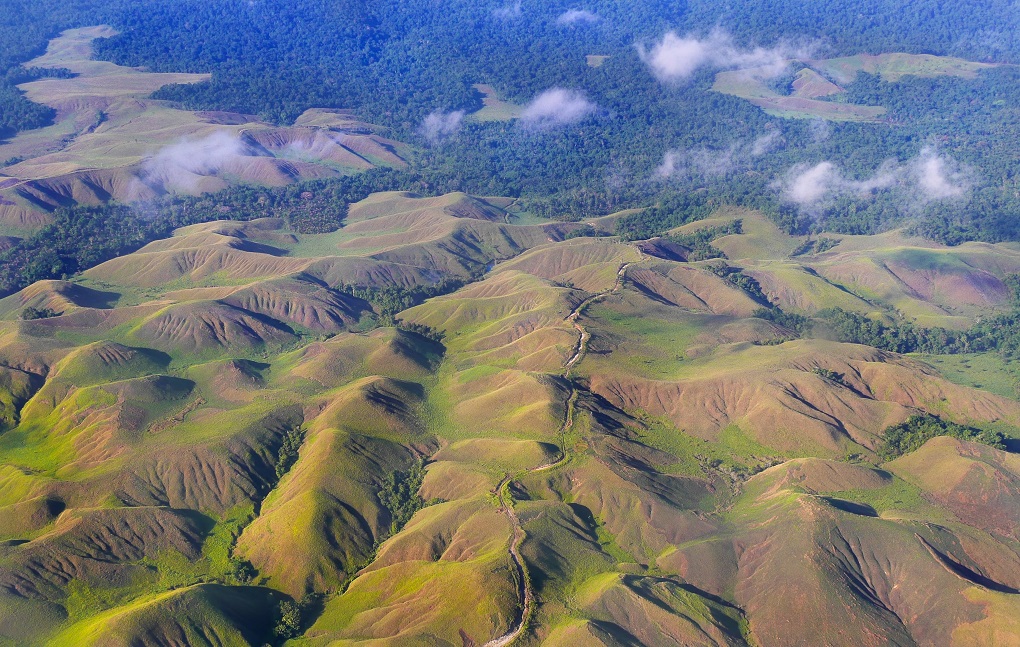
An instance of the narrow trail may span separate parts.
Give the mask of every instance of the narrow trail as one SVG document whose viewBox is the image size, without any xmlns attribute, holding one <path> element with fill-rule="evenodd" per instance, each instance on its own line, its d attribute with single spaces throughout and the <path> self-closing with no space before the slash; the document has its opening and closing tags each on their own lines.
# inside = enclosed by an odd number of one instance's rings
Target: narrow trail
<svg viewBox="0 0 1020 647">
<path fill-rule="evenodd" d="M 504 216 L 504 220 L 507 225 L 511 225 L 511 215 L 509 210 L 513 207 L 516 206 L 520 199 L 521 198 L 515 198 L 515 199 L 504 208 L 503 207 Z"/>
<path fill-rule="evenodd" d="M 622 287 L 626 271 L 633 263 L 625 263 L 620 268 L 617 274 L 616 281 L 611 289 L 594 295 L 581 302 L 564 320 L 570 322 L 579 334 L 579 339 L 575 352 L 565 365 L 564 378 L 568 379 L 571 371 L 586 355 L 588 343 L 591 337 L 587 329 L 578 322 L 581 313 L 590 305 L 605 298 L 611 294 L 617 293 Z"/>
<path fill-rule="evenodd" d="M 485 643 L 483 647 L 506 647 L 515 641 L 521 634 L 525 628 L 527 619 L 530 615 L 533 603 L 533 591 L 529 581 L 525 564 L 518 548 L 525 538 L 525 534 L 513 507 L 506 499 L 506 492 L 513 478 L 508 474 L 497 487 L 497 493 L 501 509 L 507 516 L 514 530 L 509 549 L 509 553 L 515 569 L 515 578 L 517 585 L 517 593 L 522 602 L 519 612 L 510 629 L 506 634 Z"/>
<path fill-rule="evenodd" d="M 513 563 L 519 598 L 521 602 L 520 610 L 507 633 L 485 643 L 482 647 L 508 647 L 522 635 L 526 627 L 534 606 L 534 596 L 524 559 L 518 551 L 526 536 L 508 494 L 510 485 L 515 479 L 508 473 L 494 491 L 499 501 L 500 511 L 506 514 L 514 531 L 508 552 Z M 557 460 L 527 470 L 528 474 L 539 472 L 555 468 L 567 462 L 566 434 L 573 425 L 578 392 L 570 378 L 570 373 L 585 357 L 591 335 L 578 319 L 586 307 L 617 292 L 622 288 L 627 268 L 634 263 L 627 262 L 620 267 L 612 289 L 594 295 L 581 302 L 564 320 L 570 322 L 579 335 L 575 352 L 564 366 L 563 376 L 567 382 L 569 391 L 565 406 L 564 420 L 558 431 L 560 442 L 560 455 Z"/>
</svg>

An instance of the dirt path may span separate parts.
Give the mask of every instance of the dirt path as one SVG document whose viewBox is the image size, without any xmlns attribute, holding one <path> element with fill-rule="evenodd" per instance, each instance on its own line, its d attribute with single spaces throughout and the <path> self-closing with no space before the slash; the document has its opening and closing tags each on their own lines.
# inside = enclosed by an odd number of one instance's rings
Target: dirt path
<svg viewBox="0 0 1020 647">
<path fill-rule="evenodd" d="M 566 317 L 565 321 L 569 321 L 578 333 L 579 337 L 575 352 L 565 365 L 564 377 L 569 379 L 570 372 L 585 356 L 591 335 L 584 326 L 578 323 L 578 319 L 585 308 L 594 303 L 605 298 L 610 295 L 618 292 L 622 287 L 626 271 L 633 263 L 625 263 L 620 267 L 613 287 L 609 290 L 594 295 L 584 300 Z"/>
<path fill-rule="evenodd" d="M 504 215 L 504 220 L 507 225 L 511 225 L 511 215 L 509 210 L 513 207 L 516 206 L 520 199 L 516 198 L 503 209 Z"/>
<path fill-rule="evenodd" d="M 533 609 L 534 597 L 525 563 L 518 549 L 526 536 L 508 495 L 509 487 L 515 478 L 508 474 L 495 489 L 501 511 L 507 516 L 514 531 L 508 552 L 513 563 L 521 607 L 508 632 L 485 643 L 482 647 L 508 647 L 523 633 Z M 578 320 L 585 307 L 618 291 L 622 288 L 627 268 L 633 263 L 625 263 L 619 269 L 615 283 L 611 289 L 592 296 L 581 302 L 566 318 L 578 332 L 579 336 L 576 351 L 564 366 L 563 377 L 567 379 L 569 391 L 567 398 L 563 423 L 558 432 L 560 439 L 560 457 L 555 461 L 527 470 L 528 474 L 553 469 L 569 460 L 566 450 L 566 434 L 573 425 L 578 392 L 570 378 L 570 372 L 584 358 L 591 335 Z"/>
<path fill-rule="evenodd" d="M 506 647 L 516 640 L 522 633 L 526 625 L 526 620 L 530 615 L 533 603 L 533 592 L 529 582 L 525 563 L 519 551 L 519 545 L 523 542 L 525 535 L 512 504 L 507 499 L 507 491 L 512 480 L 511 476 L 507 475 L 496 489 L 501 509 L 507 516 L 511 523 L 513 530 L 513 536 L 510 544 L 509 553 L 514 566 L 518 595 L 522 602 L 521 608 L 510 629 L 507 633 L 486 643 L 482 647 Z"/>
</svg>

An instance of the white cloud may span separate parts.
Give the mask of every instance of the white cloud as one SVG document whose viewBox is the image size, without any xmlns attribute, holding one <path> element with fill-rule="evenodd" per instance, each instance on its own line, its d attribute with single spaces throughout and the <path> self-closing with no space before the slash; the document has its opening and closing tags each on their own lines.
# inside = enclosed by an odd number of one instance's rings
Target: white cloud
<svg viewBox="0 0 1020 647">
<path fill-rule="evenodd" d="M 801 205 L 811 205 L 820 201 L 828 194 L 843 184 L 844 180 L 831 162 L 825 161 L 814 166 L 805 168 L 798 168 L 791 174 L 785 193 L 788 200 Z"/>
<path fill-rule="evenodd" d="M 655 172 L 656 177 L 663 178 L 694 175 L 711 176 L 720 176 L 725 175 L 733 171 L 737 165 L 735 158 L 738 149 L 734 146 L 727 149 L 718 149 L 700 148 L 681 151 L 675 150 L 667 151 L 662 162 L 657 168 Z"/>
<path fill-rule="evenodd" d="M 918 156 L 904 163 L 887 160 L 871 176 L 861 180 L 848 179 L 831 161 L 824 161 L 812 166 L 804 164 L 793 167 L 777 185 L 782 191 L 785 199 L 807 209 L 823 206 L 830 201 L 841 196 L 851 196 L 865 198 L 880 191 L 896 191 L 901 199 L 912 205 L 964 197 L 974 182 L 972 169 L 961 166 L 950 157 L 941 155 L 932 147 L 924 147 Z"/>
<path fill-rule="evenodd" d="M 522 3 L 519 1 L 497 8 L 492 11 L 492 16 L 497 19 L 502 20 L 512 20 L 518 18 L 522 15 Z"/>
<path fill-rule="evenodd" d="M 961 197 L 969 187 L 970 183 L 967 171 L 958 167 L 950 158 L 939 156 L 933 148 L 926 146 L 911 167 L 921 190 L 931 199 L 938 200 Z"/>
<path fill-rule="evenodd" d="M 543 129 L 575 123 L 594 113 L 597 107 L 582 94 L 576 91 L 559 88 L 553 88 L 540 94 L 525 107 L 521 115 L 521 120 L 526 126 L 537 129 Z"/>
<path fill-rule="evenodd" d="M 165 147 L 142 164 L 142 177 L 158 180 L 166 189 L 184 191 L 195 191 L 203 177 L 217 174 L 223 168 L 243 158 L 252 156 L 252 151 L 245 145 L 237 134 L 229 131 L 221 130 L 199 139 L 185 139 L 175 144 Z"/>
<path fill-rule="evenodd" d="M 461 128 L 466 111 L 459 110 L 448 113 L 444 113 L 440 111 L 436 111 L 427 116 L 418 131 L 431 143 L 437 143 L 455 134 Z"/>
<path fill-rule="evenodd" d="M 831 135 L 831 125 L 829 121 L 822 119 L 812 119 L 809 123 L 809 132 L 811 135 L 813 142 L 818 143 L 827 140 Z"/>
<path fill-rule="evenodd" d="M 741 49 L 735 45 L 731 36 L 724 31 L 716 29 L 706 39 L 689 35 L 682 37 L 674 32 L 667 33 L 648 50 L 642 45 L 638 46 L 639 55 L 662 82 L 677 82 L 687 80 L 699 69 L 703 67 L 750 70 L 762 78 L 771 78 L 779 75 L 785 70 L 790 59 L 805 57 L 808 52 L 808 48 L 795 48 L 785 43 L 769 48 Z"/>
<path fill-rule="evenodd" d="M 701 147 L 684 150 L 671 150 L 666 152 L 661 163 L 655 171 L 655 176 L 662 179 L 687 176 L 723 176 L 745 168 L 754 158 L 758 158 L 783 144 L 782 133 L 778 130 L 772 130 L 748 142 L 737 142 L 726 148 L 716 149 Z"/>
<path fill-rule="evenodd" d="M 749 152 L 752 157 L 759 157 L 779 147 L 783 144 L 783 140 L 782 133 L 778 130 L 773 130 L 756 138 L 749 147 Z"/>
<path fill-rule="evenodd" d="M 556 20 L 556 24 L 565 26 L 569 25 L 573 25 L 581 23 L 593 23 L 598 21 L 598 16 L 591 11 L 585 10 L 571 9 L 561 14 Z"/>
</svg>

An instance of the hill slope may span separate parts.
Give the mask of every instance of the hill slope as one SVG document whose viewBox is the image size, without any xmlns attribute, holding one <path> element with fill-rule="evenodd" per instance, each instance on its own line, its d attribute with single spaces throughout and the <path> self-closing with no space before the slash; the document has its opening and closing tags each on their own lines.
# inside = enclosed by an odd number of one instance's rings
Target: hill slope
<svg viewBox="0 0 1020 647">
<path fill-rule="evenodd" d="M 901 316 L 960 327 L 1009 309 L 1006 281 L 1019 262 L 1009 246 L 969 245 L 951 250 L 901 237 L 848 237 L 825 253 L 793 254 L 804 245 L 748 211 L 746 229 L 718 241 L 731 258 L 694 261 L 652 256 L 660 247 L 606 238 L 564 238 L 581 224 L 514 224 L 500 201 L 456 193 L 433 198 L 384 192 L 352 206 L 345 226 L 330 234 L 301 234 L 274 220 L 197 224 L 66 281 L 42 281 L 0 302 L 0 403 L 0 638 L 10 644 L 263 644 L 298 638 L 294 644 L 705 644 L 983 644 L 1011 633 L 1020 592 L 1016 454 L 972 441 L 987 438 L 1011 449 L 1020 426 L 1020 401 L 950 381 L 919 358 L 826 338 L 824 308 L 835 304 L 890 322 Z M 939 417 L 959 438 L 923 437 L 889 461 L 888 432 L 919 414 Z"/>
</svg>

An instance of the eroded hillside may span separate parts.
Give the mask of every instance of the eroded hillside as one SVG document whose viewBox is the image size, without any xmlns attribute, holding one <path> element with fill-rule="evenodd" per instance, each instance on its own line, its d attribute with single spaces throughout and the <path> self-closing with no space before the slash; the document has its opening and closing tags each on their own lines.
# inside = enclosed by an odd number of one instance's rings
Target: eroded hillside
<svg viewBox="0 0 1020 647">
<path fill-rule="evenodd" d="M 42 281 L 0 302 L 0 643 L 128 645 L 240 644 L 381 645 L 562 645 L 1013 644 L 1020 605 L 1020 464 L 1010 451 L 958 437 L 935 437 L 890 459 L 887 432 L 924 414 L 960 428 L 999 434 L 1001 446 L 1014 449 L 1020 417 L 1017 395 L 938 363 L 986 356 L 925 357 L 841 342 L 823 323 L 833 306 L 891 325 L 903 321 L 958 330 L 1012 308 L 1006 278 L 1020 269 L 1020 253 L 1008 245 L 967 244 L 948 249 L 902 235 L 846 236 L 828 243 L 788 236 L 754 211 L 724 211 L 662 239 L 638 243 L 576 235 L 611 223 L 535 223 L 507 210 L 509 199 L 384 193 L 352 205 L 343 228 L 328 234 L 301 234 L 270 219 L 195 225 L 66 281 Z M 736 219 L 742 223 L 711 242 L 723 255 L 696 262 L 682 235 Z"/>
</svg>

